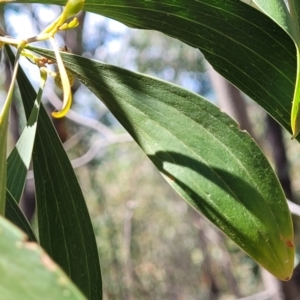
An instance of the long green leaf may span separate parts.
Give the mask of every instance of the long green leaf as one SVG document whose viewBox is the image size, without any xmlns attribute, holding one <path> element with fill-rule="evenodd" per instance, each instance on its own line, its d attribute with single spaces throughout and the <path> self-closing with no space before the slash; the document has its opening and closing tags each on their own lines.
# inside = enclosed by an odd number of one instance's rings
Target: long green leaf
<svg viewBox="0 0 300 300">
<path fill-rule="evenodd" d="M 6 160 L 7 138 L 8 129 L 9 113 L 11 104 L 13 97 L 15 83 L 18 70 L 19 63 L 20 49 L 18 49 L 15 62 L 13 65 L 13 71 L 12 78 L 5 102 L 2 108 L 0 114 L 0 215 L 5 215 L 6 193 L 7 171 Z"/>
<path fill-rule="evenodd" d="M 205 0 L 201 1 L 193 0 L 157 0 L 149 1 L 133 0 L 129 1 L 125 0 L 86 0 L 84 9 L 96 13 L 115 19 L 133 28 L 150 29 L 157 30 L 176 38 L 194 47 L 199 48 L 215 69 L 236 86 L 247 94 L 259 104 L 271 115 L 288 130 L 291 131 L 290 112 L 296 78 L 296 53 L 294 43 L 286 33 L 274 22 L 264 14 L 238 0 Z M 64 0 L 28 0 L 23 0 L 22 3 L 32 2 L 65 5 Z"/>
<path fill-rule="evenodd" d="M 291 127 L 294 139 L 300 132 L 300 60 L 300 15 L 300 8 L 299 1 L 289 0 L 289 10 L 284 0 L 253 0 L 259 8 L 263 11 L 271 18 L 289 34 L 294 41 L 296 47 L 297 59 L 297 73 L 291 113 Z"/>
<path fill-rule="evenodd" d="M 0 271 L 1 275 L 0 286 L 0 298 L 4 300 L 54 300 L 52 299 L 60 300 L 64 299 L 75 300 L 87 300 L 66 275 L 50 258 L 37 244 L 26 241 L 26 236 L 16 227 L 2 217 L 0 217 L 0 230 L 1 234 L 0 245 Z"/>
<path fill-rule="evenodd" d="M 35 137 L 36 127 L 38 117 L 41 98 L 42 90 L 46 80 L 42 80 L 37 99 L 34 103 L 33 108 L 26 126 L 22 134 L 20 139 L 7 159 L 7 172 L 6 195 L 6 199 L 5 216 L 27 234 L 30 240 L 35 241 L 37 240 L 29 223 L 17 204 L 20 200 L 26 179 L 27 172 L 30 164 L 33 146 Z M 7 45 L 5 47 L 12 66 L 15 64 L 15 58 L 11 49 Z"/>
<path fill-rule="evenodd" d="M 7 176 L 6 163 L 6 158 L 7 140 L 8 120 L 8 113 L 5 117 L 4 115 L 5 119 L 0 117 L 0 215 L 4 213 L 5 209 L 6 181 Z"/>
<path fill-rule="evenodd" d="M 291 16 L 295 30 L 295 35 L 294 33 L 293 37 L 297 50 L 297 74 L 294 94 L 293 101 L 291 116 L 291 124 L 293 132 L 293 137 L 295 137 L 299 134 L 300 130 L 300 4 L 298 0 L 288 0 L 290 11 Z"/>
<path fill-rule="evenodd" d="M 43 90 L 46 82 L 47 76 L 46 72 L 41 72 L 41 81 L 40 86 L 36 100 L 32 106 L 30 115 L 27 122 L 26 126 L 21 135 L 17 143 L 7 159 L 7 188 L 19 204 L 23 191 L 25 185 L 27 173 L 30 165 L 36 132 L 37 124 L 39 113 L 40 106 Z M 10 48 L 6 47 L 8 53 L 13 65 L 13 57 Z"/>
<path fill-rule="evenodd" d="M 82 193 L 72 167 L 53 126 L 44 108 L 41 106 L 33 155 L 33 160 L 37 201 L 38 211 L 39 239 L 41 244 L 51 256 L 65 271 L 89 299 L 102 299 L 102 290 L 101 275 L 97 247 L 90 219 Z M 29 117 L 33 103 L 37 96 L 26 76 L 20 68 L 17 78 L 27 117 Z"/>
<path fill-rule="evenodd" d="M 6 194 L 6 198 L 5 217 L 16 225 L 27 234 L 29 240 L 32 241 L 37 241 L 37 240 L 31 226 L 30 225 L 28 221 L 19 207 L 16 200 L 8 190 L 7 190 Z"/>
<path fill-rule="evenodd" d="M 290 279 L 293 268 L 293 259 L 294 255 L 292 222 L 285 198 L 279 183 L 270 166 L 258 147 L 246 133 L 239 131 L 236 124 L 216 107 L 197 95 L 165 82 L 92 60 L 73 55 L 63 55 L 66 67 L 74 72 L 77 78 L 93 91 L 105 104 L 132 136 L 178 193 L 228 235 L 245 251 L 269 271 L 282 280 Z M 37 52 L 53 58 L 53 52 L 36 48 Z"/>
</svg>

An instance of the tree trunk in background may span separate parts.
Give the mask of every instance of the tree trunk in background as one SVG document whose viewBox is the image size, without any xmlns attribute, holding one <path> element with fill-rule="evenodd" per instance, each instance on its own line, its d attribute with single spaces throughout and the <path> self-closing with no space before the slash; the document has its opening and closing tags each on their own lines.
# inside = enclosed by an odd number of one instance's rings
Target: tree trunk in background
<svg viewBox="0 0 300 300">
<path fill-rule="evenodd" d="M 238 122 L 240 130 L 246 130 L 252 137 L 254 136 L 251 125 L 249 119 L 245 103 L 240 91 L 231 84 L 213 69 L 211 65 L 207 64 L 207 68 L 216 97 L 219 108 L 230 116 Z"/>
<path fill-rule="evenodd" d="M 282 130 L 281 126 L 271 117 L 267 114 L 266 121 L 266 138 L 270 146 L 271 152 L 274 159 L 276 172 L 284 191 L 286 196 L 289 200 L 293 201 L 293 197 L 291 187 L 291 183 L 288 171 L 288 163 L 284 144 Z"/>
</svg>

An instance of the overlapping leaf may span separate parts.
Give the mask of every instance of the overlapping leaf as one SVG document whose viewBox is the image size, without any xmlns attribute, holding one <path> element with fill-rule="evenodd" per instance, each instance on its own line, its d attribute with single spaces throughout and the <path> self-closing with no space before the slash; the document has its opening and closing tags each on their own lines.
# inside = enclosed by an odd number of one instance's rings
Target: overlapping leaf
<svg viewBox="0 0 300 300">
<path fill-rule="evenodd" d="M 82 80 L 97 94 L 101 96 L 107 105 L 139 143 L 157 166 L 166 176 L 183 197 L 199 208 L 213 221 L 239 244 L 268 269 L 282 279 L 286 279 L 289 275 L 284 276 L 292 267 L 292 229 L 286 204 L 278 183 L 262 155 L 242 133 L 235 132 L 232 136 L 233 125 L 228 119 L 184 92 L 168 87 L 146 78 L 111 67 L 99 66 L 86 62 L 81 64 L 81 69 L 72 66 Z M 294 88 L 296 69 L 295 48 L 291 40 L 283 30 L 263 14 L 237 0 L 205 0 L 200 2 L 195 0 L 160 0 L 146 1 L 134 0 L 130 1 L 122 0 L 86 0 L 85 9 L 116 19 L 132 27 L 158 30 L 200 49 L 213 66 L 228 79 L 255 100 L 285 127 L 290 129 L 290 111 Z M 288 256 L 288 265 L 274 264 L 274 260 L 281 261 Z M 21 1 L 32 2 L 64 4 L 64 1 L 39 1 Z M 82 70 L 89 64 L 89 74 Z M 264 168 L 254 169 L 258 164 Z M 80 64 L 80 59 L 76 59 L 76 63 Z M 188 135 L 186 129 L 191 128 Z M 159 94 L 153 94 L 155 89 Z M 94 66 L 94 73 L 90 72 Z M 96 74 L 100 79 L 96 81 Z"/>
<path fill-rule="evenodd" d="M 7 175 L 6 168 L 6 158 L 7 140 L 8 120 L 8 115 L 4 117 L 6 118 L 0 118 L 0 215 L 4 215 L 5 209 L 5 204 L 6 184 L 6 173 Z"/>
<path fill-rule="evenodd" d="M 293 231 L 289 211 L 280 185 L 267 161 L 257 146 L 247 134 L 239 131 L 236 124 L 227 116 L 220 112 L 218 108 L 197 95 L 170 84 L 145 76 L 74 55 L 64 55 L 65 66 L 75 73 L 77 77 L 99 97 L 133 137 L 169 182 L 182 197 L 203 213 L 242 248 L 268 270 L 284 281 L 289 278 L 293 269 Z M 39 53 L 53 57 L 53 53 L 46 50 L 35 49 Z"/>
<path fill-rule="evenodd" d="M 284 0 L 254 0 L 257 6 L 267 15 L 271 18 L 288 33 L 293 40 L 295 44 L 297 56 L 297 73 L 291 113 L 291 125 L 293 136 L 293 138 L 299 134 L 300 130 L 300 61 L 299 63 L 300 57 L 300 8 L 299 1 L 295 0 L 289 1 L 289 8 Z"/>
<path fill-rule="evenodd" d="M 154 29 L 176 38 L 194 47 L 199 48 L 214 68 L 226 78 L 256 101 L 283 126 L 290 131 L 290 114 L 296 76 L 296 51 L 292 40 L 277 24 L 264 14 L 238 0 L 205 0 L 201 1 L 191 0 L 155 0 L 149 1 L 133 0 L 129 1 L 123 0 L 86 0 L 84 9 L 96 13 L 115 19 L 133 28 Z M 60 0 L 23 0 L 19 0 L 23 3 L 32 2 L 64 5 L 66 1 Z"/>
<path fill-rule="evenodd" d="M 41 106 L 40 111 L 33 157 L 36 193 L 38 209 L 39 239 L 41 244 L 49 254 L 65 271 L 84 293 L 90 299 L 102 299 L 102 289 L 100 268 L 96 242 L 91 223 L 84 199 L 73 169 L 54 128 L 44 108 Z M 27 117 L 29 117 L 33 103 L 37 96 L 35 92 L 23 71 L 20 69 L 17 78 Z"/>
<path fill-rule="evenodd" d="M 7 144 L 7 138 L 8 128 L 9 114 L 11 103 L 13 98 L 14 90 L 15 83 L 18 70 L 19 63 L 18 59 L 21 51 L 17 51 L 17 59 L 14 65 L 14 70 L 12 75 L 12 79 L 7 95 L 5 102 L 1 110 L 0 115 L 0 215 L 5 215 L 6 193 L 7 171 L 6 163 L 6 159 L 7 153 L 6 154 Z"/>
<path fill-rule="evenodd" d="M 19 204 L 22 194 L 25 184 L 27 173 L 30 165 L 38 120 L 40 106 L 43 90 L 46 82 L 47 76 L 45 73 L 41 73 L 41 82 L 37 97 L 35 101 L 31 107 L 31 111 L 26 126 L 21 135 L 17 143 L 7 159 L 7 183 L 6 187 Z M 9 47 L 6 47 L 7 51 L 13 63 L 13 59 L 12 53 Z"/>
<path fill-rule="evenodd" d="M 17 201 L 14 198 L 11 193 L 7 190 L 6 193 L 6 202 L 5 213 L 5 217 L 16 225 L 26 233 L 30 241 L 37 241 L 37 240 L 34 234 L 31 226 L 18 205 Z"/>
<path fill-rule="evenodd" d="M 0 217 L 0 230 L 1 234 L 0 245 L 0 271 L 1 275 L 0 288 L 0 299 L 27 300 L 38 300 L 42 299 L 47 300 L 59 299 L 80 300 L 87 300 L 74 284 L 70 280 L 66 275 L 50 258 L 37 244 L 26 241 L 26 236 L 16 227 L 2 217 Z"/>
<path fill-rule="evenodd" d="M 266 14 L 271 18 L 288 33 L 292 36 L 294 35 L 294 26 L 292 18 L 290 14 L 287 6 L 284 0 L 253 0 L 254 3 Z"/>
<path fill-rule="evenodd" d="M 34 142 L 42 93 L 45 82 L 45 77 L 43 77 L 36 101 L 32 103 L 30 116 L 26 126 L 18 142 L 8 157 L 6 166 L 7 168 L 6 198 L 5 216 L 25 232 L 31 241 L 36 241 L 36 238 L 30 225 L 18 205 L 20 201 L 26 180 L 27 172 L 30 164 Z M 15 58 L 10 48 L 6 46 L 6 50 L 12 65 L 15 63 Z"/>
</svg>

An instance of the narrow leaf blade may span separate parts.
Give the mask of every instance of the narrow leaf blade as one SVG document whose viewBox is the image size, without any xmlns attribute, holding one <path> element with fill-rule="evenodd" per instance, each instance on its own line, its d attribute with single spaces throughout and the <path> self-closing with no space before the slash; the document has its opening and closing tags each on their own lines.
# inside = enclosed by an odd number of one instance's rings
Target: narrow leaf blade
<svg viewBox="0 0 300 300">
<path fill-rule="evenodd" d="M 20 50 L 18 49 L 16 56 L 16 60 L 14 64 L 13 72 L 11 81 L 9 89 L 7 95 L 6 99 L 0 113 L 0 215 L 5 215 L 6 193 L 7 172 L 6 159 L 7 138 L 8 130 L 9 113 L 12 100 L 13 96 L 15 83 L 18 70 Z"/>
<path fill-rule="evenodd" d="M 53 126 L 44 108 L 41 105 L 33 154 L 33 160 L 38 211 L 39 237 L 41 244 L 49 254 L 64 270 L 84 293 L 90 299 L 102 299 L 102 286 L 99 260 L 96 242 L 92 226 L 84 199 L 76 177 L 72 167 Z M 33 104 L 37 96 L 35 92 L 22 69 L 20 69 L 17 78 L 26 114 L 28 118 Z"/>
<path fill-rule="evenodd" d="M 5 205 L 6 185 L 7 172 L 6 165 L 6 158 L 7 140 L 8 120 L 8 116 L 4 116 L 2 119 L 0 115 L 0 215 L 4 213 L 5 209 Z"/>
<path fill-rule="evenodd" d="M 280 26 L 290 35 L 294 42 L 296 47 L 297 59 L 297 71 L 294 94 L 293 98 L 291 114 L 291 128 L 293 133 L 292 138 L 294 138 L 299 134 L 300 130 L 300 113 L 299 109 L 300 103 L 300 64 L 299 60 L 300 50 L 299 51 L 300 43 L 300 6 L 299 1 L 295 1 L 293 0 L 289 1 L 289 10 L 284 0 L 253 0 L 258 6 L 261 9 Z"/>
<path fill-rule="evenodd" d="M 7 190 L 6 197 L 7 203 L 6 201 L 5 213 L 5 217 L 17 226 L 27 234 L 28 238 L 30 241 L 34 241 L 36 242 L 37 240 L 31 226 L 30 225 L 28 221 L 19 207 L 16 200 L 13 197 L 11 193 Z"/>
<path fill-rule="evenodd" d="M 10 154 L 7 160 L 7 188 L 11 194 L 18 203 L 20 202 L 23 191 L 25 185 L 27 173 L 30 165 L 35 138 L 40 106 L 43 91 L 47 78 L 46 74 L 42 72 L 41 75 L 41 82 L 37 97 L 37 98 L 31 107 L 31 112 L 26 125 L 17 143 Z M 14 56 L 10 48 L 7 45 L 6 49 L 11 61 L 12 65 L 14 65 Z"/>
</svg>

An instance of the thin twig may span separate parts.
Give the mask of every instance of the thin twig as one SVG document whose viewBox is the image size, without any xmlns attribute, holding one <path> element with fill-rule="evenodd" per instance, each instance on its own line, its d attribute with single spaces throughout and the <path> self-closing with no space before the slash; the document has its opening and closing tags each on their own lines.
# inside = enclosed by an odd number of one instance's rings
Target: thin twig
<svg viewBox="0 0 300 300">
<path fill-rule="evenodd" d="M 291 201 L 287 199 L 288 206 L 291 213 L 292 214 L 296 216 L 299 216 L 300 218 L 300 206 Z"/>
<path fill-rule="evenodd" d="M 132 142 L 133 140 L 131 136 L 129 134 L 125 133 L 125 134 L 116 134 L 108 138 L 103 139 L 96 141 L 90 149 L 83 155 L 82 156 L 71 161 L 73 168 L 77 168 L 87 164 L 88 163 L 94 159 L 98 154 L 100 150 L 113 144 L 119 143 L 123 143 Z"/>
<path fill-rule="evenodd" d="M 87 164 L 88 163 L 94 159 L 98 154 L 100 150 L 111 145 L 119 143 L 123 143 L 132 142 L 133 140 L 131 136 L 129 134 L 125 133 L 126 134 L 115 134 L 110 137 L 106 138 L 96 141 L 90 149 L 83 155 L 71 161 L 73 168 L 77 168 Z M 27 180 L 32 179 L 33 179 L 33 172 L 34 171 L 30 170 L 27 175 Z"/>
<path fill-rule="evenodd" d="M 65 151 L 68 151 L 77 145 L 83 138 L 86 134 L 87 130 L 83 129 L 78 130 L 76 133 L 63 143 L 63 144 Z"/>
</svg>

